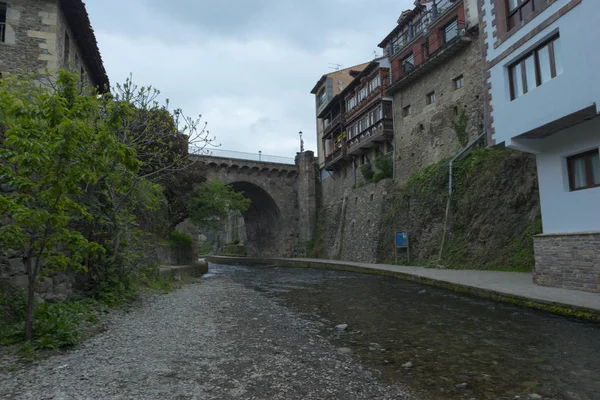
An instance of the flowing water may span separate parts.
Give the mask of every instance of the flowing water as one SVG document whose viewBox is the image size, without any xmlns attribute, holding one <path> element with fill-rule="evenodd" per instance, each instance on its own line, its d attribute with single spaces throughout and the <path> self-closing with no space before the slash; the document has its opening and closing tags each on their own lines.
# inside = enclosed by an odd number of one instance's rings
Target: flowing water
<svg viewBox="0 0 600 400">
<path fill-rule="evenodd" d="M 225 266 L 211 264 L 210 275 L 226 275 L 273 298 L 307 318 L 323 322 L 323 334 L 339 347 L 348 347 L 383 380 L 402 382 L 426 399 L 444 400 L 463 399 L 528 399 L 532 398 L 600 400 L 600 325 L 578 321 L 531 310 L 471 297 L 444 290 L 386 277 L 323 270 L 268 267 Z M 339 324 L 348 324 L 348 331 L 340 333 L 333 327 Z"/>
</svg>

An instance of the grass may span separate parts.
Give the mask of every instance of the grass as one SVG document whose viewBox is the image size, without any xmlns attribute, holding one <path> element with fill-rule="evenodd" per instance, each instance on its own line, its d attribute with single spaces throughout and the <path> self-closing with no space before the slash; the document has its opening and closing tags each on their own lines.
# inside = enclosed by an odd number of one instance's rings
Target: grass
<svg viewBox="0 0 600 400">
<path fill-rule="evenodd" d="M 196 278 L 186 277 L 179 281 L 174 281 L 161 276 L 155 269 L 149 269 L 134 280 L 126 284 L 122 282 L 118 283 L 112 282 L 100 285 L 90 297 L 73 296 L 66 301 L 57 303 L 36 302 L 34 309 L 34 337 L 30 342 L 25 342 L 25 324 L 27 305 L 27 296 L 25 291 L 11 290 L 0 290 L 0 346 L 14 345 L 19 346 L 19 355 L 22 360 L 34 360 L 43 350 L 55 350 L 73 347 L 80 342 L 85 332 L 91 329 L 100 322 L 100 317 L 113 309 L 128 309 L 132 302 L 138 299 L 141 293 L 152 293 L 167 294 L 189 283 L 195 282 Z"/>
</svg>

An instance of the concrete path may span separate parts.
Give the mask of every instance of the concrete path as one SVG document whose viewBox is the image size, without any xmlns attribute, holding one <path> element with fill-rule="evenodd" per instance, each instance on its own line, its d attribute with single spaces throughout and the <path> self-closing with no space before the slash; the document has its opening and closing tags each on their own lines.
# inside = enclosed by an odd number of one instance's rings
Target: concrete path
<svg viewBox="0 0 600 400">
<path fill-rule="evenodd" d="M 273 264 L 291 267 L 311 267 L 350 270 L 361 272 L 389 275 L 415 280 L 434 285 L 445 286 L 440 284 L 457 285 L 475 294 L 488 294 L 500 296 L 500 300 L 506 300 L 512 298 L 518 299 L 523 306 L 529 301 L 536 302 L 544 305 L 561 307 L 566 306 L 595 314 L 600 321 L 600 294 L 566 289 L 539 286 L 534 284 L 530 273 L 471 270 L 456 270 L 376 264 L 332 260 L 288 258 L 274 259 L 252 259 L 221 257 L 211 257 L 211 261 L 222 262 L 228 259 L 241 264 L 245 263 L 256 264 Z"/>
</svg>

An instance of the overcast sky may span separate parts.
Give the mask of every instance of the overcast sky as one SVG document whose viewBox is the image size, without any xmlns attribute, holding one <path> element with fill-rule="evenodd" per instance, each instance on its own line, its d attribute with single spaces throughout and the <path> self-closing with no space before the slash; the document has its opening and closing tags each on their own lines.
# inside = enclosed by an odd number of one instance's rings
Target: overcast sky
<svg viewBox="0 0 600 400">
<path fill-rule="evenodd" d="M 153 86 L 161 90 L 164 98 L 169 98 L 173 107 L 182 108 L 187 115 L 201 114 L 223 149 L 293 157 L 299 149 L 298 132 L 303 130 L 307 149 L 316 150 L 314 97 L 309 92 L 321 76 L 331 71 L 331 64 L 342 64 L 342 69 L 373 59 L 378 44 L 394 27 L 401 12 L 414 4 L 413 0 L 120 0 L 85 0 L 111 83 L 122 82 L 132 73 L 136 84 Z"/>
</svg>

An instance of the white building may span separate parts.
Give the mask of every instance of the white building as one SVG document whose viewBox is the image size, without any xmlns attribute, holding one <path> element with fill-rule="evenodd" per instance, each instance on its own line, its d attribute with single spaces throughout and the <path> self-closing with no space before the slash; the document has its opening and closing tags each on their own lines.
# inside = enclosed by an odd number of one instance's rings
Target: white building
<svg viewBox="0 0 600 400">
<path fill-rule="evenodd" d="M 536 154 L 542 212 L 543 234 L 535 238 L 536 264 L 533 279 L 540 284 L 600 292 L 600 121 L 598 117 L 600 98 L 600 53 L 597 48 L 600 35 L 600 0 L 480 0 L 481 20 L 487 75 L 486 107 L 488 112 L 488 130 L 496 144 L 504 143 L 507 147 Z"/>
</svg>

